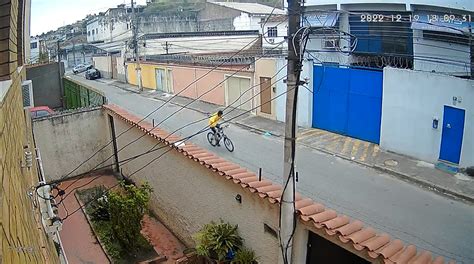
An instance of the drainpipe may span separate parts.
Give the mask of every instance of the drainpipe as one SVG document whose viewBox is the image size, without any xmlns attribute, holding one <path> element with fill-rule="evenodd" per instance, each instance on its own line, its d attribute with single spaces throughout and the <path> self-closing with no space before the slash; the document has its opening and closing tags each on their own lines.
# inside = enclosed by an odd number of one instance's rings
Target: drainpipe
<svg viewBox="0 0 474 264">
<path fill-rule="evenodd" d="M 51 203 L 51 199 L 50 195 L 51 189 L 50 185 L 46 185 L 46 181 L 44 175 L 44 169 L 39 148 L 35 148 L 36 154 L 36 158 L 40 172 L 40 179 L 39 184 L 44 186 L 37 189 L 41 196 L 47 199 L 40 198 L 40 211 L 42 223 L 44 228 L 46 232 L 50 234 L 55 242 L 59 244 L 61 249 L 59 253 L 60 261 L 63 264 L 68 264 L 67 258 L 62 241 L 60 237 L 59 232 L 61 230 L 62 224 L 56 225 L 53 223 L 46 222 L 46 220 L 49 220 L 56 216 Z M 56 228 L 58 231 L 52 231 L 50 227 Z"/>
</svg>

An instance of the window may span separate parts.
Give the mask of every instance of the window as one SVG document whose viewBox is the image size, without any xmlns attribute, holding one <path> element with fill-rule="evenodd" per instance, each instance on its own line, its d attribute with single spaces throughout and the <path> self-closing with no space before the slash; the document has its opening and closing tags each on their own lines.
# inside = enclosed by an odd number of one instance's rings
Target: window
<svg viewBox="0 0 474 264">
<path fill-rule="evenodd" d="M 93 36 L 95 34 L 95 30 L 93 28 L 92 33 Z"/>
<path fill-rule="evenodd" d="M 33 42 L 30 44 L 30 48 L 32 49 L 36 49 L 37 47 L 38 42 L 37 44 L 37 42 Z"/>
<path fill-rule="evenodd" d="M 268 37 L 277 37 L 278 35 L 277 31 L 277 27 L 268 27 L 267 29 L 267 33 Z"/>
<path fill-rule="evenodd" d="M 432 31 L 424 30 L 423 33 L 423 38 L 429 40 L 440 41 L 449 43 L 454 44 L 465 45 L 469 45 L 469 37 L 459 34 L 450 33 L 444 32 Z"/>
<path fill-rule="evenodd" d="M 90 31 L 89 32 L 88 30 L 87 35 L 90 36 Z"/>
<path fill-rule="evenodd" d="M 44 110 L 38 110 L 40 111 L 36 111 L 35 117 L 41 117 L 48 116 L 49 114 L 49 112 Z"/>
<path fill-rule="evenodd" d="M 352 15 L 354 16 L 350 16 L 350 24 L 351 32 L 357 39 L 357 46 L 354 53 L 370 54 L 374 55 L 383 54 L 390 54 L 399 56 L 412 55 L 413 53 L 413 34 L 409 23 L 403 23 L 387 21 L 374 23 L 374 22 L 361 21 L 361 16 Z M 385 14 L 388 18 L 389 14 Z M 352 41 L 356 41 L 354 37 Z"/>
</svg>

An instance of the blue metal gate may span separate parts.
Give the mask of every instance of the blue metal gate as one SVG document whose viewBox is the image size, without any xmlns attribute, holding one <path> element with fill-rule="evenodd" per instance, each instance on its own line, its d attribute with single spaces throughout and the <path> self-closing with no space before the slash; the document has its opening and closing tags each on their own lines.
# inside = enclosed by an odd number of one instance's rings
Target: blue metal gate
<svg viewBox="0 0 474 264">
<path fill-rule="evenodd" d="M 330 67 L 314 65 L 313 98 L 313 127 L 322 129 L 376 143 L 379 143 L 380 134 L 382 95 L 383 75 L 381 71 L 361 69 Z"/>
</svg>

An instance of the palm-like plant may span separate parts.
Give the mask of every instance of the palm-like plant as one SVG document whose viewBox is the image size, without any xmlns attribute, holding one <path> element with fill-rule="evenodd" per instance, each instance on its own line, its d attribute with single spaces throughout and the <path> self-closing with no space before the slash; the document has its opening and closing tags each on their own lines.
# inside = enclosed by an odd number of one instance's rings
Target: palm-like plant
<svg viewBox="0 0 474 264">
<path fill-rule="evenodd" d="M 244 248 L 243 248 L 238 251 L 237 252 L 235 257 L 232 261 L 231 263 L 234 264 L 256 264 L 257 262 L 257 258 L 254 251 L 250 249 Z"/>
<path fill-rule="evenodd" d="M 194 237 L 196 241 L 197 245 L 196 250 L 199 255 L 208 257 L 212 259 L 220 261 L 224 261 L 229 252 L 235 252 L 239 250 L 242 246 L 243 240 L 239 235 L 237 230 L 238 226 L 223 222 L 221 219 L 219 223 L 212 222 L 204 226 Z"/>
</svg>

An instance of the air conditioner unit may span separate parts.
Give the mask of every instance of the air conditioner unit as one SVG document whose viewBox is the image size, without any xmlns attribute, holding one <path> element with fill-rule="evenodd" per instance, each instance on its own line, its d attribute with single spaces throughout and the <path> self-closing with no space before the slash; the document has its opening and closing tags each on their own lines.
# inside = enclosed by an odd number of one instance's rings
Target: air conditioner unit
<svg viewBox="0 0 474 264">
<path fill-rule="evenodd" d="M 340 45 L 340 40 L 337 38 L 333 38 L 335 39 L 323 39 L 322 42 L 322 48 L 325 49 L 335 49 L 339 47 Z"/>
<path fill-rule="evenodd" d="M 34 107 L 33 92 L 32 80 L 25 80 L 22 84 L 22 88 L 23 104 L 24 108 L 30 108 Z"/>
</svg>

